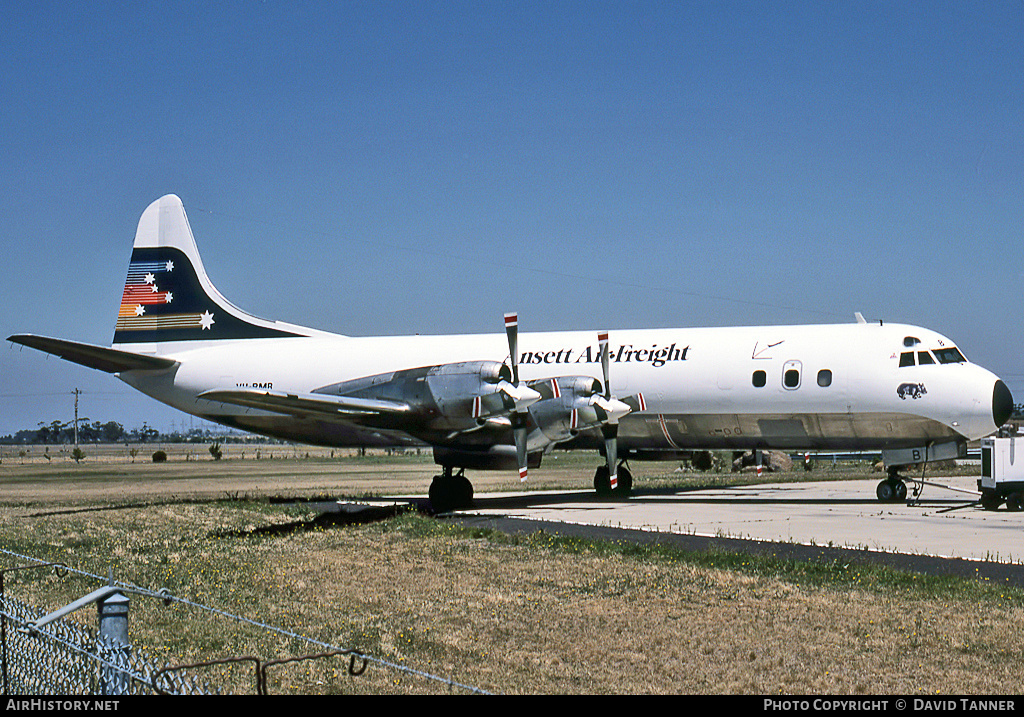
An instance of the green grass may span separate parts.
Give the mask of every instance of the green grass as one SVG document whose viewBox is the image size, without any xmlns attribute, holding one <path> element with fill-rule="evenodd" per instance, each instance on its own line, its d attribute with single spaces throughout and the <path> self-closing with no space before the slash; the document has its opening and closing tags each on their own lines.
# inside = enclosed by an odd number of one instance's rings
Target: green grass
<svg viewBox="0 0 1024 717">
<path fill-rule="evenodd" d="M 563 537 L 544 532 L 515 535 L 408 514 L 365 525 L 335 525 L 320 521 L 309 507 L 281 504 L 231 481 L 250 480 L 250 474 L 285 475 L 283 460 L 246 460 L 243 471 L 222 473 L 230 458 L 215 463 L 147 465 L 128 470 L 53 470 L 31 477 L 5 466 L 0 481 L 35 481 L 32 498 L 0 504 L 0 544 L 7 550 L 48 560 L 152 590 L 166 588 L 175 596 L 282 629 L 271 631 L 186 604 L 133 595 L 129 630 L 139 649 L 174 664 L 252 654 L 263 660 L 302 656 L 321 648 L 286 633 L 293 632 L 334 646 L 359 648 L 380 659 L 498 693 L 562 693 L 969 694 L 1014 692 L 1024 651 L 1022 592 L 982 581 L 928 576 L 868 564 L 795 560 L 720 551 L 693 552 L 662 545 Z M 347 676 L 344 660 L 330 658 L 275 669 L 271 692 L 446 692 L 446 687 L 376 663 L 359 678 Z M 8 575 L 7 593 L 48 610 L 59 607 L 97 587 L 97 579 L 43 570 Z M 198 487 L 211 469 L 219 476 L 201 495 L 158 492 L 126 501 L 121 489 L 128 480 L 137 493 L 155 481 Z M 253 690 L 251 667 L 242 663 L 211 670 L 206 677 L 238 693 Z M 272 494 L 336 494 L 333 471 L 322 470 L 317 482 L 274 484 Z M 593 467 L 593 456 L 578 459 L 555 478 L 579 489 Z M 721 484 L 747 476 L 671 473 L 664 480 Z M 76 478 L 110 490 L 107 501 L 90 492 L 69 502 Z M 295 480 L 304 480 L 318 462 L 289 460 Z M 69 619 L 94 627 L 95 610 L 85 609 Z M 8 555 L 0 561 L 7 568 L 19 562 Z"/>
</svg>

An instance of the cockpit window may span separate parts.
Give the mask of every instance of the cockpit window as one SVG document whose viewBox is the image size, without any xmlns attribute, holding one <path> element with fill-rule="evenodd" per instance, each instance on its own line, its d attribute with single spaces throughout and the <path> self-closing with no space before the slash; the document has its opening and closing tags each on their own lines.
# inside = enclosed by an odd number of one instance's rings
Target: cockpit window
<svg viewBox="0 0 1024 717">
<path fill-rule="evenodd" d="M 918 365 L 934 364 L 935 362 L 930 353 L 926 351 L 918 351 Z"/>
<path fill-rule="evenodd" d="M 910 348 L 922 342 L 916 337 L 906 336 L 903 341 L 904 346 Z"/>
<path fill-rule="evenodd" d="M 900 355 L 899 367 L 915 366 L 915 362 L 914 353 L 912 352 L 905 352 Z"/>
<path fill-rule="evenodd" d="M 934 350 L 935 356 L 941 364 L 958 363 L 965 363 L 966 359 L 956 347 L 949 347 Z"/>
</svg>

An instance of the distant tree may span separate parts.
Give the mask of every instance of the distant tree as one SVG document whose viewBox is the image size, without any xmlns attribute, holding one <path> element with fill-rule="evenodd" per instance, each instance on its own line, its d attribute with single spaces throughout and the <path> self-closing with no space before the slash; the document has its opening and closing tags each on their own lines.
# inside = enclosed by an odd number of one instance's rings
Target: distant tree
<svg viewBox="0 0 1024 717">
<path fill-rule="evenodd" d="M 123 439 L 125 432 L 123 428 L 119 423 L 112 421 L 105 423 L 98 421 L 93 422 L 80 425 L 79 430 L 79 438 L 80 442 L 93 443 L 110 443 L 119 442 Z"/>
<path fill-rule="evenodd" d="M 110 421 L 102 425 L 101 438 L 102 442 L 112 443 L 122 441 L 126 435 L 126 431 L 122 425 L 114 421 Z"/>
<path fill-rule="evenodd" d="M 58 420 L 54 420 L 49 425 L 39 422 L 39 428 L 36 433 L 36 442 L 47 444 L 58 444 L 68 442 L 69 429 L 68 425 Z"/>
<path fill-rule="evenodd" d="M 149 426 L 144 422 L 141 428 L 132 429 L 130 436 L 133 441 L 145 443 L 154 441 L 159 439 L 160 435 L 159 431 Z"/>
<path fill-rule="evenodd" d="M 81 423 L 78 432 L 78 437 L 80 442 L 89 443 L 94 443 L 99 441 L 102 430 L 100 422 L 96 421 L 91 423 Z"/>
<path fill-rule="evenodd" d="M 2 442 L 6 444 L 21 444 L 38 443 L 38 429 L 24 429 L 18 431 L 11 436 L 7 436 L 3 438 Z"/>
</svg>

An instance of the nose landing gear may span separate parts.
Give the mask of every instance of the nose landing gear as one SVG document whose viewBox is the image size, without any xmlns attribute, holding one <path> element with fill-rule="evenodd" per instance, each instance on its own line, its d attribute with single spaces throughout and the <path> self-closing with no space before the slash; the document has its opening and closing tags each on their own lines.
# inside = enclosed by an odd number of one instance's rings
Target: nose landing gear
<svg viewBox="0 0 1024 717">
<path fill-rule="evenodd" d="M 906 483 L 894 467 L 889 467 L 887 478 L 881 481 L 876 488 L 876 496 L 880 502 L 899 502 L 906 499 L 908 491 Z"/>
<path fill-rule="evenodd" d="M 876 495 L 879 500 L 883 502 L 899 502 L 905 500 L 908 492 L 906 484 L 900 477 L 895 478 L 888 478 L 880 482 L 876 488 Z"/>
</svg>

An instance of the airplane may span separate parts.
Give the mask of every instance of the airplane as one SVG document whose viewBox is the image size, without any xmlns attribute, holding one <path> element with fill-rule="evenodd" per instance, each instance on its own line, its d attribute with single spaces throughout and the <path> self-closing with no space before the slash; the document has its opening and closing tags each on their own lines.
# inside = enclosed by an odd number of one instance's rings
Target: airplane
<svg viewBox="0 0 1024 717">
<path fill-rule="evenodd" d="M 516 313 L 505 315 L 505 333 L 432 336 L 351 337 L 254 316 L 229 303 L 214 286 L 205 271 L 180 198 L 171 194 L 154 201 L 140 217 L 111 347 L 28 334 L 10 335 L 9 340 L 112 375 L 150 397 L 200 418 L 265 436 L 329 447 L 427 445 L 441 469 L 428 490 L 435 513 L 471 506 L 474 493 L 466 469 L 518 469 L 521 481 L 554 448 L 596 450 L 605 456 L 594 475 L 596 492 L 626 498 L 633 487 L 627 460 L 679 460 L 698 451 L 880 451 L 888 471 L 875 492 L 880 501 L 904 499 L 907 490 L 900 468 L 965 455 L 966 443 L 995 433 L 1009 418 L 1014 402 L 1006 384 L 991 372 L 967 360 L 953 341 L 931 330 L 910 325 L 866 322 L 860 314 L 846 324 L 519 333 Z"/>
</svg>

